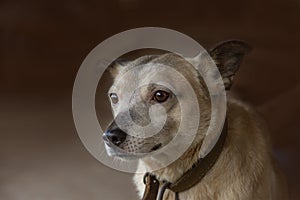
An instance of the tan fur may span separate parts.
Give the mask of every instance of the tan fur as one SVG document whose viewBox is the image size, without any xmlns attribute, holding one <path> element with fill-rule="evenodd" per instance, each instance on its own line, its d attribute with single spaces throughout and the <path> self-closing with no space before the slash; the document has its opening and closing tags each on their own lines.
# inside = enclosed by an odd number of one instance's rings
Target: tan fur
<svg viewBox="0 0 300 200">
<path fill-rule="evenodd" d="M 251 200 L 283 200 L 288 199 L 285 181 L 272 157 L 271 148 L 268 131 L 264 122 L 258 114 L 251 108 L 228 94 L 227 105 L 228 133 L 223 150 L 214 166 L 198 184 L 186 191 L 178 194 L 181 200 Z M 153 171 L 153 166 L 161 161 L 146 157 L 139 161 L 138 171 L 151 171 L 159 180 L 173 182 L 182 176 L 199 158 L 199 152 L 204 138 L 204 134 L 209 124 L 210 115 L 210 102 L 207 89 L 201 78 L 197 76 L 196 70 L 190 64 L 180 57 L 173 54 L 167 54 L 159 57 L 143 57 L 135 61 L 130 65 L 125 68 L 118 70 L 118 74 L 121 74 L 142 62 L 151 63 L 154 67 L 156 63 L 165 63 L 182 73 L 191 84 L 196 92 L 201 109 L 200 125 L 195 139 L 189 149 L 177 160 L 168 166 L 159 170 Z M 180 120 L 179 110 L 175 108 L 170 111 L 170 116 L 174 119 L 167 125 L 168 127 L 159 138 L 160 141 L 167 140 L 172 134 L 173 128 Z M 140 198 L 142 197 L 144 190 L 143 178 L 144 174 L 135 174 L 134 179 Z M 143 72 L 140 79 L 138 72 L 135 73 L 138 80 L 146 80 L 148 74 L 154 76 L 157 69 L 149 67 L 138 69 Z M 164 196 L 165 200 L 174 200 L 174 193 L 167 190 Z M 132 143 L 136 142 L 136 138 L 128 137 L 122 147 L 125 151 L 128 146 L 128 140 Z M 130 146 L 131 151 L 136 152 L 145 146 L 141 140 L 137 142 L 143 146 L 136 149 Z M 155 138 L 151 140 L 147 138 L 147 145 L 155 143 Z M 174 84 L 180 84 L 180 80 L 175 80 Z M 117 117 L 118 111 L 115 107 L 114 113 Z M 116 74 L 116 82 L 120 76 Z"/>
<path fill-rule="evenodd" d="M 228 134 L 224 148 L 217 162 L 200 183 L 187 191 L 179 194 L 180 199 L 223 200 L 268 200 L 282 200 L 287 199 L 287 190 L 285 182 L 281 174 L 271 156 L 271 149 L 265 125 L 261 119 L 251 108 L 237 100 L 229 98 L 228 103 Z M 197 146 L 190 150 L 178 160 L 167 167 L 161 170 L 154 172 L 162 180 L 176 181 L 198 158 L 198 152 L 201 146 Z M 144 190 L 144 186 L 142 182 L 143 174 L 135 174 L 134 181 L 141 197 Z M 174 199 L 174 193 L 166 190 L 165 199 Z M 141 161 L 138 167 L 148 168 L 148 163 Z"/>
</svg>

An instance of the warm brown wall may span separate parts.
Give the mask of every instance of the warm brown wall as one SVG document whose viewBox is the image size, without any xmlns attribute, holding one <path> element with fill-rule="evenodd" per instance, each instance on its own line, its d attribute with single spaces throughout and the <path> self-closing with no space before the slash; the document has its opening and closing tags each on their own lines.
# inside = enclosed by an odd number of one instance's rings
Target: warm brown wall
<svg viewBox="0 0 300 200">
<path fill-rule="evenodd" d="M 259 94 L 259 98 L 252 98 L 257 104 L 294 85 L 298 80 L 298 47 L 300 43 L 300 11 L 300 2 L 295 0 L 281 1 L 265 1 L 255 0 L 243 1 L 233 0 L 216 2 L 212 1 L 160 1 L 156 0 L 148 1 L 129 0 L 97 1 L 73 1 L 69 0 L 59 1 L 7 1 L 0 2 L 0 56 L 1 88 L 7 90 L 46 90 L 50 89 L 69 90 L 72 86 L 76 71 L 83 59 L 90 50 L 107 37 L 126 29 L 145 26 L 160 26 L 175 29 L 191 36 L 207 47 L 225 39 L 237 38 L 246 40 L 255 48 L 248 61 L 249 66 L 245 66 L 241 73 L 242 77 L 236 89 L 241 91 L 249 87 L 255 87 L 245 92 L 246 97 L 251 98 L 254 94 Z M 290 77 L 284 81 L 277 82 L 282 79 L 282 73 Z M 255 76 L 256 81 L 252 83 Z M 259 77 L 258 74 L 265 74 Z"/>
</svg>

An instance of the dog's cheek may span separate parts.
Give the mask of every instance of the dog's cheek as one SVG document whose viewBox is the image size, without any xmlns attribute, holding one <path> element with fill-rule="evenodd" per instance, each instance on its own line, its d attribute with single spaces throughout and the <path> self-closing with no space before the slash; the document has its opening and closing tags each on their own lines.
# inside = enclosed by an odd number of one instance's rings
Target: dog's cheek
<svg viewBox="0 0 300 200">
<path fill-rule="evenodd" d="M 175 137 L 178 132 L 178 129 L 181 122 L 174 117 L 170 117 L 168 121 L 166 123 L 163 129 L 159 135 L 161 136 L 160 141 L 163 141 L 163 144 L 167 144 L 168 143 Z M 179 116 L 178 118 L 180 118 Z"/>
</svg>

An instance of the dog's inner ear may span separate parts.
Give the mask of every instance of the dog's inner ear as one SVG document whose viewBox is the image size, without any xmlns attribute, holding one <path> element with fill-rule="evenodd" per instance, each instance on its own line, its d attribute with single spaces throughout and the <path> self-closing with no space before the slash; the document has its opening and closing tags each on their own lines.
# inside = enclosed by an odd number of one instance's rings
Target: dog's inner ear
<svg viewBox="0 0 300 200">
<path fill-rule="evenodd" d="M 236 40 L 230 40 L 232 41 L 227 41 L 220 44 L 213 48 L 209 51 L 210 56 L 211 56 L 216 64 L 223 79 L 224 85 L 226 90 L 229 90 L 233 82 L 233 78 L 239 67 L 244 55 L 250 52 L 251 48 L 248 44 L 242 41 Z"/>
<path fill-rule="evenodd" d="M 107 70 L 112 77 L 113 78 L 115 78 L 118 74 L 121 69 L 122 68 L 126 66 L 126 65 L 131 61 L 127 60 L 121 58 L 119 58 L 113 62 L 107 69 Z"/>
</svg>

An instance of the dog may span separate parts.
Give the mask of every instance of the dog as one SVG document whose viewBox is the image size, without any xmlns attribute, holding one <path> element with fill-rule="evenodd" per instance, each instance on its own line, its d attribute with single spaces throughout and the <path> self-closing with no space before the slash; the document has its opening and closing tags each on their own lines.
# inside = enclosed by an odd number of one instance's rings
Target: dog
<svg viewBox="0 0 300 200">
<path fill-rule="evenodd" d="M 146 55 L 131 61 L 116 63 L 108 69 L 113 77 L 114 83 L 109 92 L 114 119 L 105 132 L 103 137 L 108 155 L 125 160 L 139 157 L 138 172 L 141 168 L 151 173 L 158 182 L 161 190 L 164 182 L 173 183 L 179 179 L 197 163 L 206 132 L 209 126 L 209 120 L 212 116 L 209 92 L 204 80 L 191 62 L 174 53 L 168 53 L 160 55 Z M 263 119 L 248 105 L 227 93 L 226 130 L 226 138 L 216 159 L 200 180 L 191 187 L 179 193 L 166 189 L 162 198 L 166 200 L 172 199 L 209 200 L 252 200 L 257 199 L 268 200 L 282 200 L 289 199 L 285 180 L 272 155 L 269 134 Z M 170 143 L 175 136 L 181 122 L 187 120 L 181 117 L 181 110 L 179 102 L 185 100 L 181 86 L 182 81 L 177 78 L 162 72 L 161 65 L 166 65 L 179 72 L 190 84 L 195 92 L 200 111 L 199 117 L 199 124 L 192 142 L 179 158 L 162 168 L 156 168 L 161 162 L 158 157 L 146 156 L 157 151 Z M 250 50 L 250 46 L 243 41 L 231 40 L 219 44 L 207 52 L 219 70 L 225 89 L 229 90 L 233 82 L 233 78 L 239 67 L 243 58 Z M 136 129 L 132 128 L 136 124 L 142 127 L 147 126 L 153 118 L 162 121 L 161 114 L 149 114 L 149 108 L 154 105 L 163 106 L 167 115 L 162 129 L 156 134 L 149 137 L 136 137 Z M 134 177 L 134 182 L 137 188 L 139 197 L 146 199 L 144 192 L 147 188 L 143 182 L 144 174 L 136 173 Z M 166 87 L 153 82 L 157 76 L 167 79 L 177 90 L 179 94 L 175 94 Z M 132 78 L 124 78 L 126 73 L 130 73 Z M 123 113 L 130 110 L 130 117 Z M 188 108 L 188 113 L 193 111 L 193 107 Z M 130 97 L 126 97 L 125 93 L 131 93 Z M 118 125 L 123 124 L 121 129 Z"/>
</svg>

